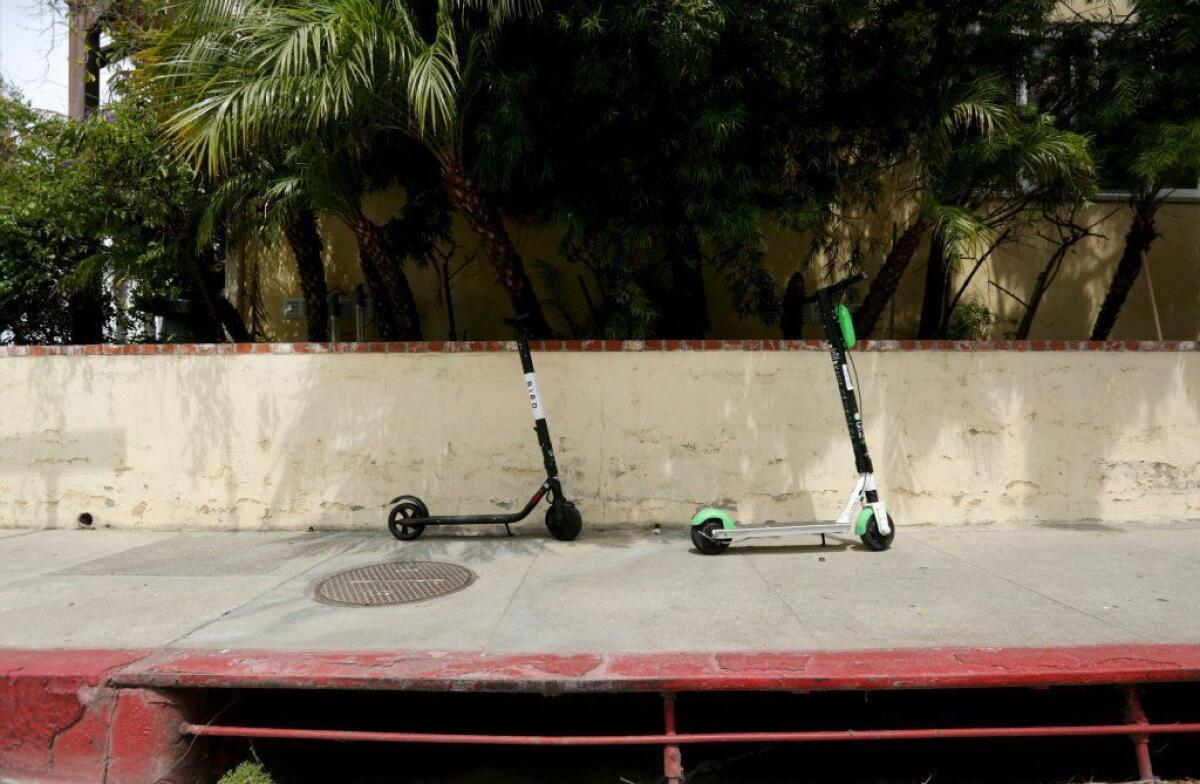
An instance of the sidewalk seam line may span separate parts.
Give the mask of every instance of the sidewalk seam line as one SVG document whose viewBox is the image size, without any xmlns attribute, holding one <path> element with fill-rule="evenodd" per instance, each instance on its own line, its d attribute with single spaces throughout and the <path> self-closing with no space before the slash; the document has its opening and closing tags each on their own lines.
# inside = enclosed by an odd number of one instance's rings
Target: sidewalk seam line
<svg viewBox="0 0 1200 784">
<path fill-rule="evenodd" d="M 330 554 L 325 558 L 294 574 L 286 577 L 276 584 L 256 594 L 251 598 L 212 617 L 181 635 L 172 639 L 160 647 L 173 647 L 182 640 L 215 623 L 228 615 L 237 611 L 249 605 L 269 593 L 281 587 L 291 580 L 299 578 L 330 560 L 346 553 L 359 545 L 354 545 L 339 552 Z"/>
<path fill-rule="evenodd" d="M 0 529 L 0 532 L 7 531 L 18 531 L 13 535 L 0 537 L 3 539 L 15 539 L 24 536 L 47 531 L 64 530 L 72 530 L 70 529 Z"/>
<path fill-rule="evenodd" d="M 801 627 L 819 645 L 828 649 L 829 643 L 808 626 L 796 611 L 794 607 L 787 601 L 754 564 L 752 559 L 743 554 L 739 554 L 740 558 L 749 564 L 752 571 L 758 576 L 760 580 L 798 622 Z"/>
<path fill-rule="evenodd" d="M 926 546 L 943 555 L 949 557 L 991 576 L 1049 601 L 1062 607 L 1090 618 L 1104 625 L 1152 643 L 1153 639 L 1113 621 L 1099 616 L 1030 587 L 1022 584 L 1013 579 L 997 573 L 954 554 L 941 549 L 928 542 L 922 542 Z"/>
<path fill-rule="evenodd" d="M 520 578 L 509 597 L 504 609 L 493 625 L 484 639 L 480 653 L 486 653 L 490 651 L 493 637 L 506 617 L 531 570 L 535 562 L 545 551 L 545 540 L 538 540 L 539 546 L 537 550 L 531 558 Z"/>
</svg>

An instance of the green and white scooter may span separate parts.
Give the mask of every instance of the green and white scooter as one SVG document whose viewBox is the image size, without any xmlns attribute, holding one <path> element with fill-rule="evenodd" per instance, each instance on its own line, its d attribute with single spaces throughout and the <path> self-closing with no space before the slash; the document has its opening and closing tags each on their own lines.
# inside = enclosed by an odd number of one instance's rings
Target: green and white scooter
<svg viewBox="0 0 1200 784">
<path fill-rule="evenodd" d="M 855 345 L 856 339 L 851 315 L 844 304 L 833 305 L 835 296 L 866 279 L 866 274 L 860 274 L 819 290 L 803 302 L 816 302 L 827 339 L 855 459 L 858 476 L 841 513 L 834 522 L 792 523 L 739 527 L 727 509 L 703 508 L 692 518 L 691 539 L 697 549 L 704 554 L 720 554 L 733 542 L 747 539 L 811 535 L 838 534 L 859 536 L 866 547 L 876 551 L 886 550 L 891 546 L 895 533 L 893 521 L 879 497 L 865 439 L 860 411 L 848 363 L 848 351 Z"/>
</svg>

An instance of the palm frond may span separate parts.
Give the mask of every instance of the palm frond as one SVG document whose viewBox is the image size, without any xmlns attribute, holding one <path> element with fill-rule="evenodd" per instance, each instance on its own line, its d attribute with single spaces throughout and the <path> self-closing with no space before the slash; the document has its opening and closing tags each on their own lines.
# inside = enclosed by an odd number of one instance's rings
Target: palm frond
<svg viewBox="0 0 1200 784">
<path fill-rule="evenodd" d="M 996 233 L 995 229 L 983 223 L 973 211 L 956 205 L 940 203 L 931 196 L 927 195 L 924 204 L 925 217 L 932 223 L 934 233 L 941 241 L 947 252 L 948 257 L 955 260 L 973 256 L 994 242 Z"/>
<path fill-rule="evenodd" d="M 212 174 L 224 173 L 248 150 L 263 144 L 302 140 L 315 133 L 338 128 L 384 126 L 399 128 L 434 146 L 454 143 L 456 124 L 464 111 L 463 54 L 487 56 L 487 41 L 501 23 L 541 11 L 537 0 L 440 0 L 430 41 L 424 38 L 410 3 L 370 0 L 196 0 L 140 57 L 138 81 L 169 109 L 165 125 L 179 155 Z M 483 14 L 483 22 L 466 17 Z"/>
<path fill-rule="evenodd" d="M 1004 91 L 993 78 L 982 78 L 968 85 L 965 92 L 952 103 L 942 117 L 942 122 L 945 132 L 951 134 L 962 131 L 973 131 L 988 137 L 1011 119 L 1011 111 L 1004 101 Z"/>
</svg>

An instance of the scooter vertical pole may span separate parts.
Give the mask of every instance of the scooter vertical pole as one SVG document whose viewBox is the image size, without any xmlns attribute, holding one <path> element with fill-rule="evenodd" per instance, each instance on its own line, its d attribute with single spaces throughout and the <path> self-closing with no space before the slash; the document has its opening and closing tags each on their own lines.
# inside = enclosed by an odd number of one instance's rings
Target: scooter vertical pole
<svg viewBox="0 0 1200 784">
<path fill-rule="evenodd" d="M 551 484 L 552 500 L 559 496 L 558 470 L 543 406 L 538 387 L 528 339 L 522 330 L 518 329 L 517 343 L 522 365 L 526 390 L 529 399 L 534 420 L 534 427 L 542 452 L 547 479 Z"/>
<path fill-rule="evenodd" d="M 858 402 L 850 376 L 845 344 L 839 326 L 834 317 L 833 305 L 828 294 L 823 291 L 818 294 L 818 303 L 822 321 L 830 348 L 830 354 L 843 408 L 856 463 L 856 470 L 861 474 L 873 473 L 872 462 L 868 453 Z"/>
</svg>

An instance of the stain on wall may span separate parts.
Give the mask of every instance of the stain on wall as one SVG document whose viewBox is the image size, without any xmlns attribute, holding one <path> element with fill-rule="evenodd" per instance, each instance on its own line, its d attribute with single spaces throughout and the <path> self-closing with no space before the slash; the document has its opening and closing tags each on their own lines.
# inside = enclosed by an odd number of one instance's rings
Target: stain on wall
<svg viewBox="0 0 1200 784">
<path fill-rule="evenodd" d="M 541 481 L 541 464 L 515 352 L 61 356 L 0 358 L 0 378 L 9 392 L 0 438 L 0 527 L 69 527 L 86 510 L 99 526 L 146 529 L 383 529 L 388 500 L 405 492 L 421 496 L 434 514 L 505 508 L 528 497 Z M 1036 521 L 1200 519 L 1200 351 L 933 351 L 857 352 L 866 428 L 883 494 L 902 524 L 986 524 Z M 732 505 L 742 521 L 809 520 L 834 516 L 853 479 L 854 467 L 827 355 L 820 351 L 646 351 L 536 353 L 540 384 L 566 488 L 592 528 L 684 524 L 700 505 Z"/>
</svg>

